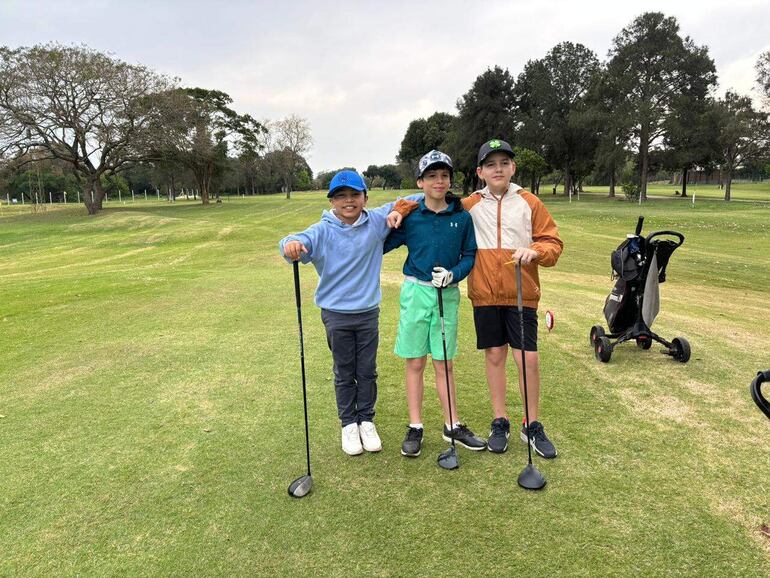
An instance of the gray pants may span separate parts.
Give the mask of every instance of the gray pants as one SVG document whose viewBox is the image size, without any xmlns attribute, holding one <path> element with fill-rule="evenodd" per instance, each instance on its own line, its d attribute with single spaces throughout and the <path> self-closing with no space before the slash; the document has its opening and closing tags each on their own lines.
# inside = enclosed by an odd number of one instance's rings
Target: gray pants
<svg viewBox="0 0 770 578">
<path fill-rule="evenodd" d="M 335 391 L 339 418 L 343 427 L 353 423 L 373 420 L 375 413 L 374 408 L 377 396 L 377 383 L 376 358 L 379 338 L 378 331 L 379 308 L 362 313 L 347 314 L 321 309 L 321 315 L 326 331 L 328 345 L 332 355 L 335 380 Z"/>
</svg>

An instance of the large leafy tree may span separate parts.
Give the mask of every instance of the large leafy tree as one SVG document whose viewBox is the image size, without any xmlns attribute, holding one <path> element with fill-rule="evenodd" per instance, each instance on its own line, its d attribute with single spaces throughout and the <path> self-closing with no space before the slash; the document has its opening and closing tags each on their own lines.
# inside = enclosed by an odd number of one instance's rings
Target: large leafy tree
<svg viewBox="0 0 770 578">
<path fill-rule="evenodd" d="M 699 47 L 688 37 L 682 38 L 679 33 L 679 26 L 676 19 L 657 12 L 647 12 L 638 17 L 614 38 L 607 69 L 609 82 L 608 88 L 613 91 L 618 106 L 615 112 L 627 129 L 634 147 L 638 151 L 641 195 L 646 196 L 650 149 L 660 144 L 667 131 L 667 122 L 681 97 L 687 95 L 693 99 L 704 99 L 716 81 L 715 67 L 706 47 Z"/>
<path fill-rule="evenodd" d="M 565 193 L 569 192 L 574 184 L 591 170 L 598 141 L 595 117 L 591 109 L 591 88 L 599 81 L 601 68 L 599 61 L 595 54 L 583 45 L 564 41 L 551 49 L 543 59 L 528 62 L 516 82 L 516 104 L 521 124 L 519 142 L 533 148 L 542 147 L 543 155 L 553 167 L 561 169 L 565 176 Z"/>
<path fill-rule="evenodd" d="M 447 139 L 446 147 L 455 165 L 455 169 L 461 171 L 466 177 L 463 183 L 464 192 L 468 193 L 469 187 L 478 185 L 475 171 L 478 148 L 490 138 L 501 138 L 509 141 L 513 139 L 515 129 L 514 112 L 514 79 L 506 69 L 495 66 L 478 76 L 469 90 L 457 101 L 458 115 Z"/>
<path fill-rule="evenodd" d="M 733 173 L 738 167 L 744 164 L 765 159 L 770 155 L 770 123 L 767 113 L 755 109 L 750 97 L 728 91 L 723 99 L 717 100 L 715 110 L 718 139 L 717 140 L 725 179 L 724 184 L 725 193 L 724 198 L 728 202 L 731 198 L 731 185 Z"/>
<path fill-rule="evenodd" d="M 254 155 L 264 147 L 261 138 L 265 131 L 264 126 L 249 115 L 240 115 L 229 107 L 233 100 L 224 92 L 199 88 L 185 88 L 175 90 L 167 94 L 167 110 L 159 118 L 158 132 L 162 131 L 164 138 L 154 150 L 155 156 L 167 162 L 177 163 L 189 169 L 194 176 L 203 204 L 209 204 L 212 181 L 226 170 L 228 154 L 231 149 L 239 154 Z"/>
<path fill-rule="evenodd" d="M 412 121 L 409 125 L 400 147 L 396 160 L 414 165 L 424 154 L 434 149 L 442 150 L 446 148 L 447 139 L 455 121 L 455 117 L 447 113 L 438 112 L 425 119 L 420 118 Z"/>
<path fill-rule="evenodd" d="M 681 193 L 683 197 L 687 197 L 687 184 L 689 171 L 696 167 L 705 167 L 711 165 L 717 155 L 713 117 L 709 112 L 709 100 L 699 95 L 694 97 L 685 93 L 672 100 L 672 109 L 664 123 L 665 135 L 663 140 L 666 148 L 662 156 L 663 166 L 671 170 L 682 172 L 682 188 Z"/>
<path fill-rule="evenodd" d="M 49 44 L 11 50 L 0 46 L 0 153 L 25 163 L 30 159 L 57 159 L 67 164 L 84 192 L 83 200 L 90 215 L 102 209 L 106 183 L 113 182 L 112 177 L 129 167 L 131 163 L 146 159 L 162 122 L 158 122 L 160 96 L 173 88 L 175 82 L 144 67 L 128 64 L 86 47 Z"/>
</svg>

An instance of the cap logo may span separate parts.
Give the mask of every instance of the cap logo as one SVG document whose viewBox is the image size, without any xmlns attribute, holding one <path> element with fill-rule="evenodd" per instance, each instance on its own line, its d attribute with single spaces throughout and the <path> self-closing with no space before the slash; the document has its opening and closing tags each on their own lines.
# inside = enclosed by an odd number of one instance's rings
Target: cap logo
<svg viewBox="0 0 770 578">
<path fill-rule="evenodd" d="M 498 140 L 492 140 L 488 143 L 490 148 L 498 148 L 501 146 L 501 142 Z"/>
</svg>

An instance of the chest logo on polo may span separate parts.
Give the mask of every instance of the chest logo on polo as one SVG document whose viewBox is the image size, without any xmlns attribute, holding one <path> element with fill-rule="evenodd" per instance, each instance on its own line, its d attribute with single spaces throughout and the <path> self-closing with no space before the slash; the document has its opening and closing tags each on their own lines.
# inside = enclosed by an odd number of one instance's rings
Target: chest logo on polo
<svg viewBox="0 0 770 578">
<path fill-rule="evenodd" d="M 450 222 L 449 225 L 451 227 L 458 228 L 458 223 L 456 222 Z"/>
</svg>

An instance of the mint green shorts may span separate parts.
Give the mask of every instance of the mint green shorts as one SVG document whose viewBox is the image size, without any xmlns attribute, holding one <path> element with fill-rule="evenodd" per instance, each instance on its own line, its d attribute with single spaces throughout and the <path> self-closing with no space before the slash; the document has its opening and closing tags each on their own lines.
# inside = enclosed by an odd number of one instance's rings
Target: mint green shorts
<svg viewBox="0 0 770 578">
<path fill-rule="evenodd" d="M 436 287 L 423 285 L 405 279 L 402 285 L 400 295 L 400 315 L 395 350 L 396 355 L 403 358 L 418 358 L 430 354 L 434 360 L 443 360 L 442 336 L 438 305 L 437 291 Z M 460 292 L 458 287 L 443 288 L 444 321 L 447 352 L 447 359 L 453 359 L 457 352 L 457 326 Z"/>
</svg>

